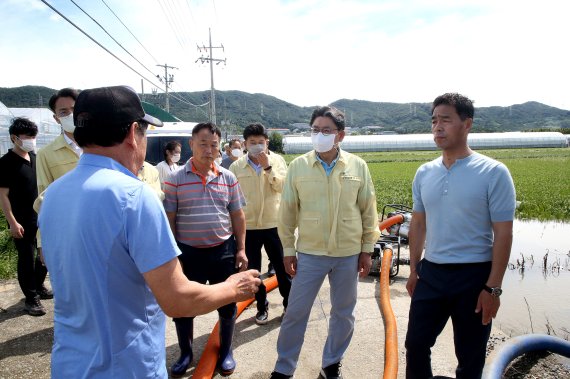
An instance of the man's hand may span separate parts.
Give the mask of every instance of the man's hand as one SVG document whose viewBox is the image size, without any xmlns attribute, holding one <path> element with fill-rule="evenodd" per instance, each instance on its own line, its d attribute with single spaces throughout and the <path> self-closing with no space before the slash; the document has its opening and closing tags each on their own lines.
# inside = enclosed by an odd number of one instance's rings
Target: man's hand
<svg viewBox="0 0 570 379">
<path fill-rule="evenodd" d="M 10 228 L 11 236 L 16 239 L 20 239 L 24 237 L 24 229 L 22 225 L 17 222 L 14 222 L 16 223 L 10 225 Z"/>
<path fill-rule="evenodd" d="M 244 248 L 240 249 L 238 249 L 235 258 L 235 268 L 242 272 L 246 270 L 248 266 L 248 260 Z"/>
<path fill-rule="evenodd" d="M 365 252 L 361 252 L 359 256 L 358 264 L 358 268 L 359 276 L 361 278 L 365 277 L 369 274 L 372 263 L 371 254 Z"/>
<path fill-rule="evenodd" d="M 226 282 L 230 283 L 234 286 L 235 290 L 236 302 L 244 301 L 254 297 L 254 295 L 258 290 L 259 285 L 261 284 L 261 280 L 259 278 L 260 273 L 256 270 L 248 270 L 246 271 L 237 273 L 232 275 L 226 279 Z"/>
<path fill-rule="evenodd" d="M 270 165 L 269 162 L 269 158 L 267 154 L 263 151 L 264 152 L 259 153 L 256 157 L 259 163 L 262 168 L 266 168 Z"/>
<path fill-rule="evenodd" d="M 406 286 L 406 288 L 410 297 L 412 296 L 416 286 L 418 280 L 418 276 L 415 270 L 415 269 L 410 273 Z"/>
<path fill-rule="evenodd" d="M 285 256 L 283 259 L 285 270 L 292 278 L 296 275 L 297 267 L 297 257 L 295 256 Z"/>
<path fill-rule="evenodd" d="M 498 310 L 500 306 L 500 298 L 492 296 L 491 294 L 484 290 L 482 290 L 479 296 L 475 312 L 478 313 L 482 311 L 482 324 L 487 325 L 496 317 Z"/>
</svg>

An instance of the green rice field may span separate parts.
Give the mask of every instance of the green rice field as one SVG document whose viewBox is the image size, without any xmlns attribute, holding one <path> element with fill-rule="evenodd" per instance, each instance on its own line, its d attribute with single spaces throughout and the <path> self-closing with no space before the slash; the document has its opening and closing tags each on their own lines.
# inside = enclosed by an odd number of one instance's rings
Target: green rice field
<svg viewBox="0 0 570 379">
<path fill-rule="evenodd" d="M 543 149 L 512 149 L 479 151 L 502 162 L 511 170 L 517 193 L 517 200 L 521 202 L 516 213 L 517 219 L 553 220 L 570 222 L 570 148 L 548 148 Z M 439 156 L 439 151 L 418 151 L 416 152 L 380 152 L 359 154 L 369 165 L 377 193 L 378 211 L 386 204 L 397 204 L 412 205 L 411 184 L 417 168 L 422 164 Z M 0 278 L 15 277 L 17 253 L 15 251 L 4 217 L 0 213 Z M 285 161 L 289 162 L 298 155 L 285 155 Z"/>
<path fill-rule="evenodd" d="M 521 202 L 516 213 L 517 219 L 553 220 L 570 222 L 570 148 L 545 148 L 543 149 L 519 149 L 483 150 L 479 152 L 502 162 L 509 168 L 515 184 L 517 195 L 517 200 Z M 368 163 L 377 193 L 378 208 L 380 212 L 385 204 L 399 204 L 412 205 L 411 185 L 417 168 L 422 164 L 439 156 L 441 152 L 435 151 L 418 151 L 416 152 L 385 152 L 363 153 L 358 154 Z M 290 161 L 297 155 L 286 155 L 286 161 Z"/>
</svg>

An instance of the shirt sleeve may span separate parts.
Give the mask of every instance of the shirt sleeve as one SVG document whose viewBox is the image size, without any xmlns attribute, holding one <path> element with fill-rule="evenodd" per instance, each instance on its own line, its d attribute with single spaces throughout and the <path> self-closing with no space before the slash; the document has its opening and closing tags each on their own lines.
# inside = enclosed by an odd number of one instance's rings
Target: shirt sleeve
<svg viewBox="0 0 570 379">
<path fill-rule="evenodd" d="M 46 156 L 47 152 L 40 150 L 37 155 L 36 162 L 36 173 L 37 181 L 38 193 L 44 192 L 47 188 L 54 180 L 53 176 L 50 171 Z"/>
<path fill-rule="evenodd" d="M 142 273 L 150 271 L 177 257 L 180 253 L 175 240 L 171 232 L 168 220 L 156 195 L 147 185 L 141 185 L 139 190 L 135 192 L 127 206 L 125 214 L 126 220 L 125 222 L 129 254 L 130 254 L 138 269 Z"/>
<path fill-rule="evenodd" d="M 278 233 L 282 243 L 284 251 L 284 256 L 296 256 L 295 241 L 295 229 L 297 228 L 299 211 L 299 200 L 297 191 L 294 184 L 295 172 L 293 163 L 286 175 L 280 205 L 278 220 Z"/>
<path fill-rule="evenodd" d="M 0 187 L 3 188 L 9 188 L 12 175 L 12 173 L 8 166 L 6 162 L 6 156 L 4 156 L 0 161 L 0 172 L 3 174 L 0 174 Z"/>
<path fill-rule="evenodd" d="M 488 199 L 489 203 L 489 210 L 492 222 L 513 221 L 516 205 L 516 194 L 513 181 L 509 171 L 504 164 L 501 163 L 495 167 L 493 177 L 489 185 Z"/>
<path fill-rule="evenodd" d="M 165 198 L 163 204 L 164 204 L 164 208 L 166 212 L 177 212 L 178 208 L 178 203 L 177 192 L 178 188 L 177 183 L 178 171 L 168 176 L 165 180 L 163 190 Z"/>
<path fill-rule="evenodd" d="M 287 166 L 285 161 L 283 157 L 275 154 L 271 162 L 272 168 L 268 176 L 268 180 L 271 187 L 274 192 L 278 193 L 282 193 L 287 171 Z"/>
<path fill-rule="evenodd" d="M 229 195 L 229 201 L 227 209 L 230 213 L 240 209 L 246 205 L 245 196 L 244 196 L 238 181 L 235 175 L 232 172 L 230 175 L 231 179 L 229 181 L 229 189 L 228 187 Z"/>
<path fill-rule="evenodd" d="M 422 173 L 423 171 L 421 166 L 417 171 L 413 180 L 412 187 L 413 207 L 413 211 L 425 213 L 425 208 L 421 196 L 421 183 L 420 185 Z"/>
<path fill-rule="evenodd" d="M 358 205 L 360 209 L 362 222 L 362 241 L 361 252 L 366 252 L 370 253 L 374 251 L 374 245 L 380 236 L 378 221 L 377 205 L 374 185 L 367 165 L 363 161 L 363 185 L 358 195 Z"/>
</svg>

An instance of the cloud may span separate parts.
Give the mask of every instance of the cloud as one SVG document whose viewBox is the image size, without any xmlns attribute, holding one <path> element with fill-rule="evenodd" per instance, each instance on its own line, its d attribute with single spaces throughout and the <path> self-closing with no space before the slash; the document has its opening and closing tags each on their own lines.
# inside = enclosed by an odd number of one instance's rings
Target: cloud
<svg viewBox="0 0 570 379">
<path fill-rule="evenodd" d="M 212 28 L 212 45 L 225 47 L 214 51 L 214 58 L 227 59 L 227 65 L 220 64 L 213 69 L 216 89 L 266 93 L 303 106 L 329 103 L 340 98 L 401 102 L 428 102 L 442 92 L 457 91 L 474 98 L 478 105 L 507 105 L 533 100 L 570 110 L 570 100 L 566 94 L 570 79 L 567 73 L 570 61 L 566 46 L 570 28 L 565 19 L 570 7 L 566 2 L 544 0 L 540 2 L 475 0 L 341 1 L 308 0 L 194 1 L 129 1 L 106 0 L 110 6 L 143 44 L 144 49 L 101 3 L 89 2 L 82 4 L 121 44 L 143 63 L 143 67 L 131 58 L 95 25 L 70 3 L 53 3 L 111 51 L 152 81 L 155 85 L 144 83 L 148 93 L 154 85 L 162 87 L 155 77 L 165 73 L 157 64 L 167 64 L 179 68 L 168 72 L 174 75 L 173 90 L 178 91 L 194 91 L 210 89 L 210 67 L 195 62 L 200 55 L 196 45 L 208 44 L 208 29 Z M 0 38 L 2 49 L 11 59 L 3 59 L 0 66 L 3 72 L 15 73 L 2 80 L 5 86 L 40 84 L 56 88 L 72 85 L 81 88 L 120 83 L 140 88 L 140 78 L 38 1 L 9 1 L 0 4 L 2 14 L 11 14 Z"/>
</svg>

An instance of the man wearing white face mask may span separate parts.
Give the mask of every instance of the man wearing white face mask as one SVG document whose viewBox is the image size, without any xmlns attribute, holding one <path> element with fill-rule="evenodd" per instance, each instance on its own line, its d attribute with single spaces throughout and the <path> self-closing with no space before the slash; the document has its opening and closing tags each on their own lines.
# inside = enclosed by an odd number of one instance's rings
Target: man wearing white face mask
<svg viewBox="0 0 570 379">
<path fill-rule="evenodd" d="M 249 267 L 254 269 L 261 270 L 261 248 L 263 247 L 276 272 L 280 294 L 283 298 L 284 313 L 288 305 L 288 299 L 291 286 L 291 278 L 285 271 L 283 263 L 283 248 L 277 232 L 277 218 L 282 190 L 287 170 L 286 162 L 280 155 L 269 151 L 268 146 L 269 137 L 265 127 L 258 122 L 247 126 L 244 130 L 243 135 L 248 154 L 239 159 L 231 165 L 230 169 L 237 177 L 246 199 L 246 205 L 244 209 L 246 220 L 246 235 L 245 244 Z M 255 322 L 259 325 L 268 324 L 268 304 L 265 287 L 262 282 L 256 295 L 257 311 Z"/>
<path fill-rule="evenodd" d="M 323 352 L 320 377 L 326 379 L 341 379 L 341 360 L 350 343 L 354 328 L 354 309 L 356 304 L 358 277 L 366 277 L 371 266 L 371 254 L 379 235 L 375 190 L 367 164 L 361 158 L 340 149 L 339 144 L 344 138 L 345 117 L 343 113 L 332 107 L 318 107 L 313 113 L 310 121 L 314 150 L 295 159 L 290 163 L 282 194 L 278 220 L 278 232 L 284 248 L 284 268 L 293 278 L 287 311 L 282 322 L 277 344 L 278 359 L 271 379 L 291 378 L 296 368 L 312 306 L 323 282 L 327 275 L 330 285 L 331 309 L 328 335 Z M 294 236 L 298 228 L 298 239 Z"/>
<path fill-rule="evenodd" d="M 63 133 L 48 145 L 40 150 L 37 157 L 38 161 L 37 172 L 38 190 L 40 194 L 54 181 L 75 167 L 82 153 L 82 149 L 76 144 L 73 134 L 75 127 L 73 121 L 73 110 L 78 94 L 77 90 L 70 88 L 64 88 L 59 91 L 50 98 L 49 103 L 49 107 L 54 113 L 53 117 L 62 127 Z"/>
<path fill-rule="evenodd" d="M 19 284 L 25 296 L 25 310 L 32 316 L 43 316 L 46 312 L 40 301 L 40 295 L 48 290 L 43 285 L 47 273 L 38 256 L 34 257 L 37 226 L 37 215 L 32 207 L 34 201 L 37 196 L 35 144 L 38 131 L 36 124 L 24 118 L 15 118 L 9 128 L 10 137 L 14 145 L 0 160 L 0 205 L 5 216 L 18 253 L 17 271 Z"/>
<path fill-rule="evenodd" d="M 73 134 L 75 127 L 73 120 L 73 113 L 75 102 L 79 93 L 77 90 L 70 88 L 65 88 L 60 90 L 51 97 L 49 101 L 49 107 L 54 113 L 53 117 L 62 127 L 63 133 L 53 141 L 38 152 L 37 159 L 37 166 L 36 170 L 38 191 L 40 198 L 35 206 L 39 208 L 41 204 L 43 193 L 51 183 L 71 170 L 76 167 L 78 160 L 82 153 L 82 149 L 76 144 Z M 38 250 L 41 256 L 41 235 L 38 230 L 37 242 L 38 244 Z M 53 297 L 51 291 L 42 297 L 48 299 Z"/>
<path fill-rule="evenodd" d="M 243 154 L 241 143 L 239 139 L 233 139 L 229 141 L 230 151 L 227 157 L 222 159 L 221 165 L 223 168 L 228 169 L 232 163 L 238 160 Z"/>
</svg>

